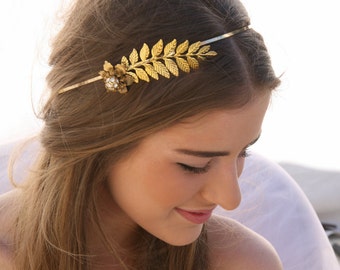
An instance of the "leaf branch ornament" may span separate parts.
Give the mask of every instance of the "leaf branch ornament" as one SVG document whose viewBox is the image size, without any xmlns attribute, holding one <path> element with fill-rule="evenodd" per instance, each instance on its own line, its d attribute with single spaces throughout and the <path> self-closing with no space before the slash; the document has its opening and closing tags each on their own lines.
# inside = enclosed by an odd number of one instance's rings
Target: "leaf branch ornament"
<svg viewBox="0 0 340 270">
<path fill-rule="evenodd" d="M 128 92 L 127 87 L 134 83 L 139 83 L 140 80 L 149 82 L 151 78 L 157 80 L 159 79 L 159 75 L 169 79 L 171 74 L 175 76 L 179 76 L 179 69 L 187 73 L 192 69 L 197 69 L 199 66 L 199 60 L 204 60 L 206 57 L 218 55 L 215 51 L 210 51 L 210 45 L 201 46 L 199 41 L 189 45 L 188 39 L 177 46 L 177 40 L 175 39 L 164 46 L 162 38 L 150 50 L 149 46 L 144 43 L 139 53 L 134 48 L 128 58 L 123 56 L 120 63 L 115 66 L 106 61 L 105 62 L 102 70 L 99 74 L 104 80 L 107 91 L 118 92 L 123 94 Z"/>
<path fill-rule="evenodd" d="M 166 78 L 170 78 L 171 74 L 175 76 L 179 76 L 179 70 L 188 73 L 193 69 L 199 68 L 199 61 L 204 60 L 208 57 L 217 55 L 216 51 L 211 51 L 209 44 L 235 35 L 251 28 L 249 24 L 246 26 L 210 39 L 196 42 L 190 45 L 188 40 L 177 45 L 177 40 L 175 39 L 168 43 L 164 46 L 162 38 L 150 48 L 145 42 L 139 52 L 134 48 L 128 57 L 124 56 L 121 59 L 121 63 L 114 66 L 106 60 L 104 63 L 103 70 L 99 72 L 99 76 L 87 80 L 64 88 L 58 91 L 58 93 L 63 93 L 87 84 L 103 79 L 106 88 L 108 92 L 118 92 L 124 94 L 128 92 L 128 86 L 141 81 L 149 82 L 151 78 L 157 80 L 162 76 Z"/>
<path fill-rule="evenodd" d="M 188 39 L 177 46 L 177 40 L 175 39 L 164 46 L 162 38 L 150 49 L 149 46 L 144 43 L 139 53 L 136 49 L 133 49 L 128 58 L 126 56 L 122 56 L 121 63 L 114 66 L 106 60 L 104 63 L 103 70 L 99 72 L 99 76 L 93 78 L 78 84 L 67 87 L 58 92 L 61 93 L 71 90 L 77 87 L 103 79 L 105 84 L 105 88 L 110 92 L 117 92 L 124 94 L 128 92 L 128 87 L 134 83 L 138 83 L 142 80 L 143 81 L 149 82 L 150 78 L 158 80 L 160 75 L 166 78 L 170 78 L 171 74 L 175 76 L 179 76 L 179 70 L 188 73 L 193 69 L 199 68 L 199 60 L 204 60 L 208 57 L 217 55 L 216 51 L 210 51 L 210 45 L 201 46 L 201 42 L 199 41 L 189 45 Z"/>
</svg>

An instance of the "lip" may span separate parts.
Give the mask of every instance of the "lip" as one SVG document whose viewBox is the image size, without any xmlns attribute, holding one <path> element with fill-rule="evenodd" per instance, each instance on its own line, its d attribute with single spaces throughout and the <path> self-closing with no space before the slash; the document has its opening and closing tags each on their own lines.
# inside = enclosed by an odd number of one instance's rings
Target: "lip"
<svg viewBox="0 0 340 270">
<path fill-rule="evenodd" d="M 213 209 L 205 210 L 186 210 L 179 208 L 174 209 L 183 217 L 189 221 L 196 224 L 202 224 L 206 222 L 211 216 L 213 211 Z"/>
</svg>

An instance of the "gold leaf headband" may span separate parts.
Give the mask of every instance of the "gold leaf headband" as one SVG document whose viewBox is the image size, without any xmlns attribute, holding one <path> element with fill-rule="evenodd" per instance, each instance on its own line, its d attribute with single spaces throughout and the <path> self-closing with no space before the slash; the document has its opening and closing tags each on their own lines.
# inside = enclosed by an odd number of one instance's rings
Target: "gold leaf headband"
<svg viewBox="0 0 340 270">
<path fill-rule="evenodd" d="M 128 58 L 123 56 L 120 63 L 114 66 L 106 60 L 103 66 L 103 70 L 99 72 L 99 76 L 87 80 L 64 88 L 58 91 L 59 94 L 66 92 L 87 84 L 103 79 L 105 84 L 106 91 L 117 92 L 124 94 L 128 92 L 127 87 L 142 80 L 148 82 L 150 81 L 150 77 L 154 79 L 158 80 L 160 75 L 166 78 L 170 78 L 170 73 L 177 77 L 179 74 L 179 69 L 187 73 L 192 69 L 196 69 L 200 66 L 198 60 L 205 60 L 206 57 L 218 55 L 215 51 L 210 51 L 210 45 L 206 45 L 232 36 L 236 34 L 250 29 L 249 25 L 227 33 L 201 42 L 199 41 L 189 45 L 188 39 L 177 46 L 176 38 L 164 46 L 162 38 L 150 49 L 148 45 L 144 43 L 139 53 L 134 48 Z"/>
</svg>

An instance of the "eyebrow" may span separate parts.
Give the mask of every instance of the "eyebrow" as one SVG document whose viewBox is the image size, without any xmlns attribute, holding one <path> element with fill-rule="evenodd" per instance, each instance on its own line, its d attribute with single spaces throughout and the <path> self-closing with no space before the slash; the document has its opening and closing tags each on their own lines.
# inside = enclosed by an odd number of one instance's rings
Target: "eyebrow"
<svg viewBox="0 0 340 270">
<path fill-rule="evenodd" d="M 202 151 L 186 149 L 176 149 L 175 151 L 179 153 L 180 153 L 197 157 L 209 158 L 213 157 L 226 156 L 230 155 L 230 152 L 228 151 Z M 261 135 L 261 133 L 257 138 L 245 146 L 243 149 L 245 149 L 250 146 L 256 143 L 259 139 Z"/>
</svg>

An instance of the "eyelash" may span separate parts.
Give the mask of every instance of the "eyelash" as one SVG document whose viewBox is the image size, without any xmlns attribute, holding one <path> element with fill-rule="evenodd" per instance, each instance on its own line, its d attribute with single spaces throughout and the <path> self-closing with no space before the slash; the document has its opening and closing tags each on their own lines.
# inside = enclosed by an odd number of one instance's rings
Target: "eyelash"
<svg viewBox="0 0 340 270">
<path fill-rule="evenodd" d="M 241 158 L 245 158 L 250 156 L 249 151 L 248 153 L 248 149 L 244 149 L 240 154 L 239 157 Z"/>
<path fill-rule="evenodd" d="M 180 166 L 186 171 L 190 173 L 197 174 L 203 174 L 207 172 L 208 172 L 208 171 L 210 167 L 210 162 L 204 167 L 195 167 L 191 166 L 181 163 L 176 163 Z"/>
<path fill-rule="evenodd" d="M 195 167 L 191 166 L 181 163 L 176 163 L 180 166 L 186 171 L 187 171 L 194 174 L 202 174 L 207 173 L 210 168 L 210 162 L 204 167 Z M 239 155 L 239 158 L 245 158 L 249 156 L 250 155 L 248 151 L 248 149 L 244 149 Z"/>
</svg>

